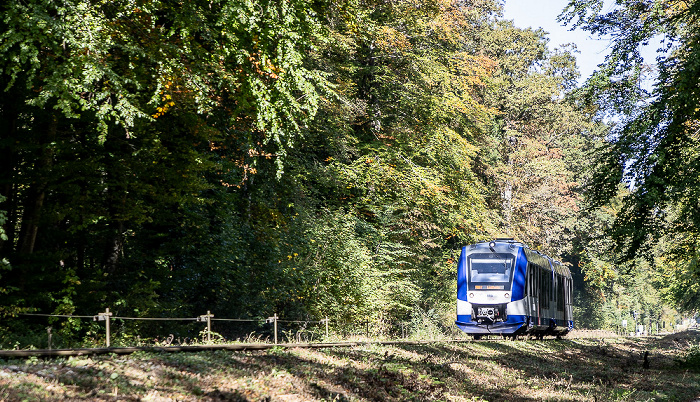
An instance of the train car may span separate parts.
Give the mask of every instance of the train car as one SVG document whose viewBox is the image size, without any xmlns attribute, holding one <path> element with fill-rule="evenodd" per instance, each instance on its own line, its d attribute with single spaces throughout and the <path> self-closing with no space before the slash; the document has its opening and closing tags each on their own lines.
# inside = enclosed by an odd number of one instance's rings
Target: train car
<svg viewBox="0 0 700 402">
<path fill-rule="evenodd" d="M 477 339 L 484 335 L 496 334 L 514 338 L 520 335 L 528 335 L 541 338 L 548 334 L 559 337 L 567 334 L 573 328 L 572 301 L 572 278 L 570 270 L 565 266 L 513 239 L 498 239 L 494 241 L 484 242 L 463 247 L 458 264 L 457 286 L 457 317 L 456 324 L 461 330 Z"/>
</svg>

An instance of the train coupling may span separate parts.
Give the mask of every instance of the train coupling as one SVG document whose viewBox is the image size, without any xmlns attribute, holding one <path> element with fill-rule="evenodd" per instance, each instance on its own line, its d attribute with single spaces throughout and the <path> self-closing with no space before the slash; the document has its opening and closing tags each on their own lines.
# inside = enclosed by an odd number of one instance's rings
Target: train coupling
<svg viewBox="0 0 700 402">
<path fill-rule="evenodd" d="M 506 304 L 488 305 L 484 305 L 472 304 L 473 309 L 472 314 L 473 320 L 481 324 L 491 324 L 497 322 L 501 322 L 506 321 L 507 317 L 506 310 Z"/>
</svg>

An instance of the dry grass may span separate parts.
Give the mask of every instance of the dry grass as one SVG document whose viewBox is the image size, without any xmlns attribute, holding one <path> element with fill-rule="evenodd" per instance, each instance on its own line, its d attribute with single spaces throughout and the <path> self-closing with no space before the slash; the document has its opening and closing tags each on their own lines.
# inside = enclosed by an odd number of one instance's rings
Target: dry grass
<svg viewBox="0 0 700 402">
<path fill-rule="evenodd" d="M 368 346 L 322 350 L 297 349 L 260 352 L 233 352 L 227 351 L 171 354 L 139 353 L 126 357 L 114 356 L 45 360 L 32 359 L 0 362 L 0 401 L 68 400 L 227 401 L 403 401 L 407 400 L 478 401 L 652 401 L 660 400 L 689 401 L 700 397 L 700 372 L 678 364 L 687 353 L 698 348 L 700 336 L 696 331 L 657 338 L 621 338 L 530 341 L 507 341 L 497 340 L 456 344 L 442 343 L 414 346 Z M 649 351 L 649 368 L 643 368 L 643 353 Z"/>
</svg>

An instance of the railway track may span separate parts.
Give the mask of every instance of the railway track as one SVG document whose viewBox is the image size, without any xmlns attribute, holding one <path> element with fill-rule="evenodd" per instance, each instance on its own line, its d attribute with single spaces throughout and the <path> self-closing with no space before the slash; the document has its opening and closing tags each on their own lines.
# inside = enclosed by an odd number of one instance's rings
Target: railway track
<svg viewBox="0 0 700 402">
<path fill-rule="evenodd" d="M 470 339 L 454 339 L 448 340 L 402 341 L 377 341 L 355 342 L 311 343 L 297 343 L 265 344 L 259 343 L 237 344 L 194 345 L 174 346 L 119 347 L 91 348 L 11 350 L 0 350 L 0 358 L 58 357 L 82 356 L 111 354 L 126 355 L 141 351 L 174 353 L 179 352 L 192 352 L 221 350 L 238 351 L 267 350 L 275 348 L 304 348 L 311 349 L 345 347 L 350 347 L 366 345 L 414 345 L 429 344 L 438 342 L 445 343 L 454 343 L 475 342 Z"/>
<path fill-rule="evenodd" d="M 437 343 L 461 343 L 499 341 L 510 339 L 495 335 L 486 335 L 478 340 L 470 338 L 434 340 L 404 341 L 400 340 L 386 341 L 361 341 L 301 343 L 245 343 L 198 345 L 181 345 L 125 347 L 78 348 L 68 349 L 40 349 L 18 350 L 0 350 L 0 358 L 26 358 L 33 357 L 42 358 L 82 356 L 114 354 L 119 355 L 126 355 L 141 351 L 165 353 L 192 352 L 220 350 L 239 351 L 268 350 L 275 348 L 289 349 L 293 348 L 314 349 L 361 346 L 366 345 L 419 345 Z M 605 330 L 574 330 L 562 339 L 600 339 L 618 337 L 615 333 Z M 518 340 L 528 339 L 527 335 L 517 337 Z M 557 337 L 545 337 L 544 340 L 555 340 Z M 657 336 L 668 335 L 671 333 L 664 333 Z M 699 329 L 690 329 L 695 331 Z"/>
<path fill-rule="evenodd" d="M 282 348 L 287 349 L 291 348 L 314 349 L 361 346 L 366 345 L 419 345 L 437 343 L 461 343 L 495 341 L 505 340 L 499 336 L 487 336 L 479 340 L 467 339 L 404 341 L 399 340 L 389 341 L 359 341 L 316 343 L 281 343 L 277 344 L 261 343 L 246 343 L 198 345 L 153 346 L 131 347 L 74 348 L 70 349 L 40 349 L 18 350 L 0 350 L 0 358 L 27 358 L 32 357 L 43 358 L 100 355 L 112 354 L 121 355 L 126 355 L 138 352 L 162 352 L 167 353 L 208 351 L 221 350 L 238 351 L 269 350 L 275 348 Z M 576 339 L 580 336 L 568 336 L 563 339 Z M 546 340 L 554 340 L 556 337 L 547 337 Z M 597 338 L 599 337 L 583 336 L 587 338 Z"/>
</svg>

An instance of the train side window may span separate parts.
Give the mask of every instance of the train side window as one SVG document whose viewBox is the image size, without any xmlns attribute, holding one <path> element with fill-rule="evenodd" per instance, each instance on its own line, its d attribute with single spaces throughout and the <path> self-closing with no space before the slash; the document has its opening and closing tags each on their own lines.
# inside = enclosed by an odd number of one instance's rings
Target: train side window
<svg viewBox="0 0 700 402">
<path fill-rule="evenodd" d="M 545 288 L 546 295 L 545 299 L 547 300 L 547 308 L 549 308 L 551 297 L 551 271 L 548 270 L 545 274 L 544 278 L 545 282 Z"/>
<path fill-rule="evenodd" d="M 540 278 L 539 284 L 540 290 L 540 305 L 545 306 L 546 306 L 546 300 L 545 302 L 546 297 L 544 297 L 544 296 L 546 292 L 546 285 L 544 281 L 545 277 L 545 272 L 544 270 L 541 266 L 539 270 Z"/>
<path fill-rule="evenodd" d="M 548 293 L 550 297 L 550 302 L 552 302 L 555 300 L 554 285 L 554 275 L 552 270 L 548 274 L 548 284 L 549 286 Z"/>
<path fill-rule="evenodd" d="M 553 284 L 553 301 L 554 299 L 556 306 L 558 312 L 559 309 L 559 295 L 560 291 L 559 280 L 560 279 L 558 275 L 555 275 L 553 279 L 554 279 Z"/>
<path fill-rule="evenodd" d="M 557 302 L 557 310 L 560 311 L 564 311 L 565 300 L 566 294 L 564 284 L 564 278 L 560 276 L 557 276 L 557 295 L 558 293 Z"/>
<path fill-rule="evenodd" d="M 551 273 L 548 269 L 544 274 L 543 276 L 545 287 L 545 295 L 546 305 L 548 309 L 549 307 L 551 296 L 551 292 L 550 288 L 551 284 Z"/>
<path fill-rule="evenodd" d="M 551 291 L 552 299 L 551 299 L 555 308 L 558 308 L 558 302 L 557 304 L 558 294 L 558 277 L 553 272 L 552 276 L 552 280 L 551 285 L 552 286 Z"/>
<path fill-rule="evenodd" d="M 543 272 L 544 292 L 545 296 L 544 299 L 546 300 L 547 308 L 548 306 L 550 297 L 549 292 L 548 276 L 549 272 Z"/>
<path fill-rule="evenodd" d="M 550 289 L 549 284 L 550 280 L 549 276 L 549 272 L 543 268 L 540 268 L 539 272 L 540 276 L 540 304 L 544 310 L 549 308 L 550 293 L 549 292 Z"/>
<path fill-rule="evenodd" d="M 570 278 L 569 281 L 569 304 L 573 304 L 574 303 L 573 296 L 573 278 Z"/>
<path fill-rule="evenodd" d="M 539 286 L 540 269 L 539 266 L 534 265 L 533 268 L 534 277 L 533 278 L 533 295 L 539 298 L 540 287 Z"/>
<path fill-rule="evenodd" d="M 539 292 L 540 296 L 539 295 L 540 300 L 540 304 L 541 306 L 543 302 L 545 289 L 543 279 L 544 281 L 544 270 L 541 266 L 538 271 L 539 271 L 539 285 L 538 283 L 539 288 Z"/>
<path fill-rule="evenodd" d="M 524 296 L 530 295 L 529 294 L 529 273 L 530 275 L 529 268 L 529 263 L 527 267 L 526 266 L 526 271 L 524 289 Z"/>
</svg>

